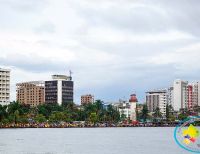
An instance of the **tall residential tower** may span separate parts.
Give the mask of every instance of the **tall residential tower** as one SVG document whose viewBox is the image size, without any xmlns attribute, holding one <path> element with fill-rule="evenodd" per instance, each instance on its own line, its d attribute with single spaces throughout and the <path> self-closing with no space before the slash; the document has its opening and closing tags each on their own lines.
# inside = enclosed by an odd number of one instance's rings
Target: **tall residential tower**
<svg viewBox="0 0 200 154">
<path fill-rule="evenodd" d="M 2 105 L 6 105 L 10 103 L 10 70 L 6 69 L 4 69 L 0 68 L 0 104 Z"/>
<path fill-rule="evenodd" d="M 175 111 L 179 111 L 179 109 L 186 108 L 187 108 L 188 104 L 187 105 L 188 100 L 187 102 L 188 88 L 187 90 L 188 86 L 188 82 L 187 81 L 183 81 L 179 79 L 178 79 L 174 81 L 173 88 L 174 88 L 173 91 L 173 107 Z"/>
<path fill-rule="evenodd" d="M 167 90 L 165 89 L 161 89 L 163 90 L 155 90 L 146 92 L 146 103 L 149 111 L 151 112 L 155 112 L 156 108 L 159 108 L 161 113 L 162 113 L 164 117 L 166 114 L 167 97 Z"/>
</svg>

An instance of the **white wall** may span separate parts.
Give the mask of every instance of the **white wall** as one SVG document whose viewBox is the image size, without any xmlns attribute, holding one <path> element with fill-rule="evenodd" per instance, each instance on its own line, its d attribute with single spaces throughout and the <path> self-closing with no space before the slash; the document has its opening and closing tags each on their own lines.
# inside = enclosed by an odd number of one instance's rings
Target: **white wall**
<svg viewBox="0 0 200 154">
<path fill-rule="evenodd" d="M 181 108 L 185 108 L 186 106 L 186 102 L 187 104 L 185 97 L 187 96 L 186 94 L 187 92 L 186 87 L 188 84 L 188 82 L 186 82 L 179 80 L 175 80 L 174 83 L 173 88 L 174 86 L 174 97 L 173 102 L 174 100 L 173 107 L 175 111 L 179 111 L 180 109 Z"/>
<path fill-rule="evenodd" d="M 58 93 L 57 98 L 57 103 L 60 105 L 62 105 L 62 80 L 58 80 L 57 83 L 57 93 L 58 91 L 57 95 Z"/>
</svg>

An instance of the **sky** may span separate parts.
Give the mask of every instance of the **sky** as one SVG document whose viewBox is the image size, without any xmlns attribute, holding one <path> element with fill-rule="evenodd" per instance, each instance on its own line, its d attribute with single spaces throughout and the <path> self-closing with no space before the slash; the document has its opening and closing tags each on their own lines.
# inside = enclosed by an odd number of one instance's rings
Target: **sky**
<svg viewBox="0 0 200 154">
<path fill-rule="evenodd" d="M 106 102 L 112 101 L 116 101 L 120 98 L 128 99 L 131 93 L 136 93 L 140 102 L 144 102 L 145 98 L 145 92 L 149 90 L 164 88 L 171 86 L 174 79 L 181 79 L 191 81 L 196 81 L 200 80 L 199 74 L 200 70 L 200 17 L 199 0 L 103 0 L 99 1 L 95 0 L 0 0 L 0 68 L 11 68 L 11 100 L 15 100 L 15 85 L 19 82 L 41 80 L 50 80 L 52 74 L 68 74 L 71 69 L 74 82 L 75 103 L 79 104 L 81 94 L 93 94 L 96 99 L 100 99 Z"/>
</svg>

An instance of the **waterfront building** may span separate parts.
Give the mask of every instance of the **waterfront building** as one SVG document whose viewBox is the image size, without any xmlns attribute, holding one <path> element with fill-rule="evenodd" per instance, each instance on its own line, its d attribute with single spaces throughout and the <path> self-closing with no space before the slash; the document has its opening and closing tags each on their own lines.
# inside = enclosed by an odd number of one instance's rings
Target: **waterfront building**
<svg viewBox="0 0 200 154">
<path fill-rule="evenodd" d="M 0 104 L 3 105 L 8 105 L 10 102 L 10 71 L 11 70 L 7 69 L 0 68 Z"/>
<path fill-rule="evenodd" d="M 112 105 L 115 107 L 116 107 L 120 114 L 120 117 L 123 117 L 130 120 L 135 121 L 136 121 L 137 117 L 136 116 L 136 106 L 138 101 L 136 95 L 134 94 L 133 93 L 130 97 L 129 101 L 123 100 L 120 99 L 119 102 L 118 102 Z"/>
<path fill-rule="evenodd" d="M 131 118 L 130 117 L 130 113 L 131 115 L 130 110 L 130 103 L 128 101 L 124 100 L 122 100 L 120 99 L 118 103 L 115 105 L 117 108 L 120 114 L 121 119 L 123 117 L 127 119 Z"/>
<path fill-rule="evenodd" d="M 187 85 L 187 91 L 186 102 L 187 100 L 186 105 L 187 105 L 186 108 L 189 108 L 187 109 L 192 110 L 194 106 L 195 103 L 193 99 L 193 86 L 191 85 Z"/>
<path fill-rule="evenodd" d="M 178 79 L 174 81 L 173 88 L 174 89 L 173 92 L 173 107 L 175 111 L 179 111 L 181 109 L 187 108 L 188 106 L 188 98 L 187 100 L 188 92 L 188 81 L 183 81 L 179 79 Z"/>
<path fill-rule="evenodd" d="M 196 106 L 200 106 L 200 82 L 189 83 L 188 81 L 185 81 L 178 79 L 174 81 L 173 86 L 168 88 L 166 96 L 167 96 L 167 104 L 172 106 L 175 112 L 176 111 L 180 111 L 180 109 L 185 109 L 194 110 L 192 109 Z M 159 98 L 159 94 L 157 93 L 148 93 L 147 91 L 146 100 L 149 111 L 153 112 L 158 105 L 155 104 L 160 101 Z"/>
<path fill-rule="evenodd" d="M 94 103 L 94 96 L 90 94 L 85 94 L 87 95 L 82 95 L 81 98 L 81 104 L 83 105 L 91 103 Z"/>
<path fill-rule="evenodd" d="M 164 117 L 166 116 L 166 112 L 167 98 L 167 91 L 166 89 L 162 89 L 160 90 L 155 90 L 146 92 L 146 101 L 147 107 L 149 112 L 155 112 L 156 108 L 159 108 L 160 110 L 160 111 Z"/>
<path fill-rule="evenodd" d="M 179 111 L 181 109 L 188 108 L 186 109 L 192 110 L 194 106 L 198 105 L 198 102 L 199 84 L 198 82 L 196 83 L 189 84 L 188 81 L 183 81 L 179 79 L 174 81 L 173 87 L 168 88 L 168 99 L 167 101 L 170 106 L 171 104 L 175 111 Z"/>
<path fill-rule="evenodd" d="M 17 96 L 16 100 L 20 103 L 32 106 L 36 106 L 44 103 L 44 82 L 42 81 L 30 81 L 32 82 L 27 82 L 17 83 L 16 86 L 16 93 L 17 91 L 16 98 Z"/>
<path fill-rule="evenodd" d="M 136 115 L 137 117 L 136 112 L 136 108 L 138 100 L 136 96 L 136 94 L 132 94 L 129 100 L 130 106 L 130 120 L 135 121 L 136 121 L 137 118 Z"/>
<path fill-rule="evenodd" d="M 191 84 L 192 86 L 192 98 L 193 106 L 200 106 L 200 82 L 196 82 Z"/>
<path fill-rule="evenodd" d="M 173 106 L 174 106 L 174 99 L 173 101 L 174 97 L 174 87 L 172 86 L 171 88 L 170 86 L 167 90 L 167 104 Z"/>
<path fill-rule="evenodd" d="M 74 96 L 73 90 L 74 84 L 71 76 L 61 75 L 52 75 L 52 80 L 50 81 L 45 81 L 45 103 L 50 103 L 50 104 L 54 103 L 58 103 L 59 105 L 64 104 L 71 102 L 73 102 L 73 94 Z"/>
</svg>

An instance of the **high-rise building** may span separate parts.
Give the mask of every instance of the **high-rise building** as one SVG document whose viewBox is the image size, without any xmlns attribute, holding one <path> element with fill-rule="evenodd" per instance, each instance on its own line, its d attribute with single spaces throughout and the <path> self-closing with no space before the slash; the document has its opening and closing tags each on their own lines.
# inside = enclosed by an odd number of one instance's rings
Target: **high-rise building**
<svg viewBox="0 0 200 154">
<path fill-rule="evenodd" d="M 177 80 L 175 80 L 173 86 L 174 90 L 173 91 L 173 107 L 175 111 L 179 111 L 179 110 L 187 107 L 188 105 L 187 106 L 188 101 L 187 98 L 188 94 L 187 90 L 188 92 L 188 83 L 187 81 L 183 81 L 179 79 Z"/>
<path fill-rule="evenodd" d="M 161 113 L 162 113 L 163 116 L 167 115 L 166 114 L 167 97 L 167 90 L 163 89 L 164 90 L 155 90 L 146 92 L 146 102 L 149 112 L 155 112 L 156 108 L 159 108 Z"/>
<path fill-rule="evenodd" d="M 59 105 L 64 104 L 71 102 L 73 102 L 73 83 L 72 78 L 71 76 L 61 75 L 52 75 L 52 80 L 50 81 L 45 81 L 45 103 L 58 103 Z"/>
<path fill-rule="evenodd" d="M 173 106 L 175 105 L 173 104 L 174 102 L 173 98 L 174 100 L 174 87 L 169 87 L 167 91 L 167 104 Z"/>
<path fill-rule="evenodd" d="M 86 94 L 88 95 L 82 95 L 81 98 L 81 103 L 82 105 L 92 103 L 94 103 L 94 96 L 90 94 Z"/>
<path fill-rule="evenodd" d="M 192 109 L 194 107 L 194 103 L 195 103 L 193 99 L 193 86 L 191 85 L 187 85 L 187 95 L 186 100 L 187 100 L 185 108 Z"/>
<path fill-rule="evenodd" d="M 196 106 L 200 106 L 200 82 L 188 83 L 188 81 L 183 81 L 179 79 L 178 79 L 174 81 L 173 86 L 168 88 L 167 91 L 167 104 L 172 106 L 174 110 L 174 111 L 178 111 L 181 109 L 185 109 L 194 110 L 192 109 Z M 158 96 L 153 94 L 152 95 L 154 96 L 148 97 L 146 98 L 150 111 L 153 111 L 155 108 L 155 102 L 158 102 Z M 152 99 L 154 100 L 149 100 Z M 149 96 L 148 94 L 147 96 Z"/>
<path fill-rule="evenodd" d="M 16 85 L 17 93 L 16 98 L 17 96 L 16 100 L 20 103 L 25 104 L 32 106 L 36 106 L 44 103 L 44 82 L 42 81 L 31 81 L 33 82 L 29 82 L 17 83 Z"/>
<path fill-rule="evenodd" d="M 191 84 L 193 89 L 192 88 L 193 92 L 193 96 L 192 98 L 193 104 L 193 106 L 200 106 L 200 82 L 196 82 Z"/>
<path fill-rule="evenodd" d="M 4 69 L 0 68 L 0 104 L 3 105 L 8 105 L 10 102 L 10 70 L 8 69 Z"/>
</svg>

